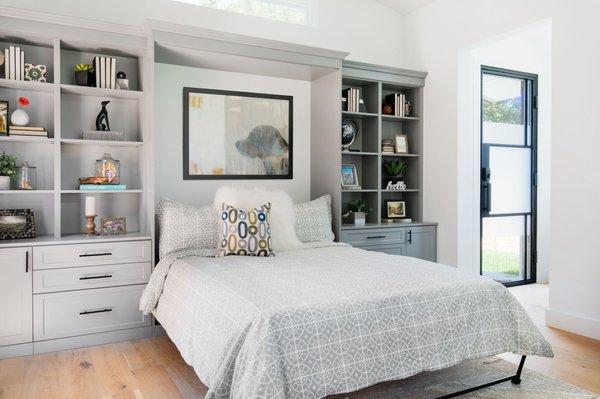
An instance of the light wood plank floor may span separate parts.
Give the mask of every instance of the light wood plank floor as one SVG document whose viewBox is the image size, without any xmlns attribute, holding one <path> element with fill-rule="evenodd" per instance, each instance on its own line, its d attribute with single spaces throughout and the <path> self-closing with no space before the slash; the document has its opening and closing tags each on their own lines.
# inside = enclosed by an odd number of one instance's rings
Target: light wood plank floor
<svg viewBox="0 0 600 399">
<path fill-rule="evenodd" d="M 207 388 L 199 381 L 194 372 L 181 358 L 177 350 L 167 337 L 160 337 L 25 357 L 0 360 L 0 398 L 55 399 L 85 398 L 114 399 L 136 399 L 203 398 Z M 523 304 L 543 333 L 552 344 L 556 355 L 555 359 L 528 358 L 526 367 L 600 394 L 600 342 L 546 327 L 543 322 L 544 310 L 547 305 L 547 286 L 540 285 L 510 288 Z M 516 356 L 504 355 L 507 360 L 516 361 Z"/>
</svg>

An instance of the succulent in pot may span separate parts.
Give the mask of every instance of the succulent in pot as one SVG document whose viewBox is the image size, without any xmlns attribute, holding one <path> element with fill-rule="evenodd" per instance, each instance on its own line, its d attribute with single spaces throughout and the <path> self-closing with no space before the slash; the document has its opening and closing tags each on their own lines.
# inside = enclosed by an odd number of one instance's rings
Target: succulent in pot
<svg viewBox="0 0 600 399">
<path fill-rule="evenodd" d="M 93 67 L 89 64 L 80 63 L 75 65 L 74 68 L 75 77 L 77 85 L 82 86 L 88 86 L 90 80 L 90 76 L 93 71 Z"/>
<path fill-rule="evenodd" d="M 402 179 L 407 165 L 403 160 L 384 160 L 383 163 L 385 174 L 388 182 L 390 181 L 395 182 Z"/>
<path fill-rule="evenodd" d="M 0 190 L 10 190 L 10 185 L 11 177 L 15 176 L 16 168 L 16 164 L 19 157 L 12 155 L 7 155 L 4 151 L 0 157 Z"/>
<path fill-rule="evenodd" d="M 349 223 L 360 224 L 366 224 L 366 215 L 373 210 L 367 205 L 365 201 L 361 200 L 353 200 L 346 203 L 346 213 L 344 216 L 345 220 Z"/>
</svg>

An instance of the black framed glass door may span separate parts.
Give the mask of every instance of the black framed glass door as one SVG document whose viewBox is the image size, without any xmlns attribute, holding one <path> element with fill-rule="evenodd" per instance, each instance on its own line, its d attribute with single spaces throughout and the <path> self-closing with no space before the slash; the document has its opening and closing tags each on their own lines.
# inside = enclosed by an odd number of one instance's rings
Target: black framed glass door
<svg viewBox="0 0 600 399">
<path fill-rule="evenodd" d="M 483 66 L 481 70 L 481 180 L 480 221 L 481 242 L 480 273 L 508 285 L 515 285 L 535 282 L 536 270 L 536 170 L 537 106 L 537 75 L 492 67 Z"/>
</svg>

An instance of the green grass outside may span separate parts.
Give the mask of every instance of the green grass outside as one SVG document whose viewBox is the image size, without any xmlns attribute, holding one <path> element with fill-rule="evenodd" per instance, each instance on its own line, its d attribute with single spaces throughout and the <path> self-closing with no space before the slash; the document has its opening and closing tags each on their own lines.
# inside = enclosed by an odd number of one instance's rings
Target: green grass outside
<svg viewBox="0 0 600 399">
<path fill-rule="evenodd" d="M 506 252 L 501 252 L 486 250 L 482 251 L 482 264 L 484 272 L 495 272 L 513 276 L 519 276 L 520 274 L 519 258 L 518 254 Z"/>
</svg>

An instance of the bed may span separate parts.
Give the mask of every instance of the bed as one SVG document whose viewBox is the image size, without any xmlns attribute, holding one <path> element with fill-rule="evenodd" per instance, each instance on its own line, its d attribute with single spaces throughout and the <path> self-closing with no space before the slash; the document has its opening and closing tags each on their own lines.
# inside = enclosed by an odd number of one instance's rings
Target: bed
<svg viewBox="0 0 600 399">
<path fill-rule="evenodd" d="M 214 258 L 214 250 L 186 249 L 167 254 L 155 268 L 140 305 L 142 311 L 154 314 L 187 362 L 209 389 L 206 399 L 229 398 L 321 398 L 331 394 L 351 392 L 380 382 L 401 379 L 424 371 L 446 368 L 465 360 L 508 352 L 524 355 L 553 356 L 552 350 L 520 305 L 504 286 L 487 278 L 463 274 L 450 267 L 413 258 L 366 251 L 338 243 L 311 243 L 300 249 L 279 253 L 271 259 L 239 256 Z"/>
</svg>

